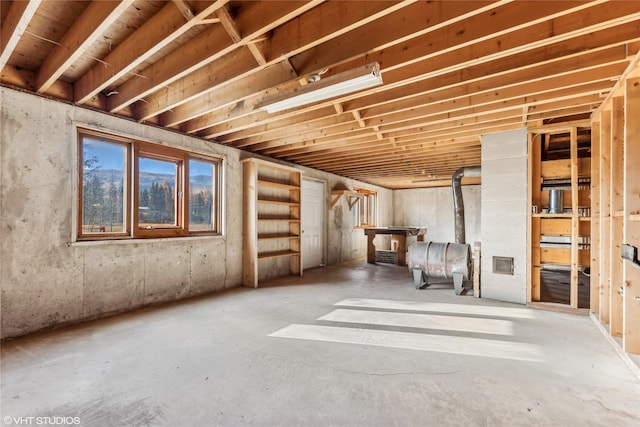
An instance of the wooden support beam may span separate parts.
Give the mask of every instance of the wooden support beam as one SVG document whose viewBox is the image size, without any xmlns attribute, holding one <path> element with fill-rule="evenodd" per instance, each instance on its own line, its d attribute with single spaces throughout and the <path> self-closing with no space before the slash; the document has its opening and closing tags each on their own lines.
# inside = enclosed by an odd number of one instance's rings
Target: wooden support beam
<svg viewBox="0 0 640 427">
<path fill-rule="evenodd" d="M 578 167 L 578 151 L 577 130 L 575 126 L 570 129 L 570 135 L 571 191 L 571 207 L 572 211 L 571 222 L 571 257 L 570 304 L 572 308 L 577 309 L 578 305 L 579 257 L 580 252 L 578 238 L 579 240 L 578 195 L 578 180 L 579 174 Z"/>
<path fill-rule="evenodd" d="M 187 22 L 194 18 L 194 12 L 185 0 L 172 0 Z"/>
<path fill-rule="evenodd" d="M 610 334 L 621 338 L 623 330 L 623 299 L 622 292 L 624 288 L 623 279 L 623 264 L 620 256 L 623 239 L 623 217 L 614 214 L 624 208 L 624 160 L 625 156 L 624 149 L 624 97 L 614 97 L 612 101 L 611 120 L 611 166 L 610 195 L 611 199 L 610 212 L 610 236 L 611 242 L 610 251 Z"/>
<path fill-rule="evenodd" d="M 352 110 L 352 113 L 355 120 L 357 121 L 361 128 L 365 128 L 366 126 L 366 125 L 360 114 L 361 113 L 357 110 Z"/>
<path fill-rule="evenodd" d="M 600 239 L 601 245 L 599 249 L 599 261 L 600 277 L 599 294 L 600 298 L 599 311 L 599 321 L 604 324 L 609 324 L 610 318 L 611 261 L 611 231 L 610 227 L 611 221 L 611 110 L 601 110 L 598 115 L 600 122 L 600 157 L 599 161 L 600 177 Z"/>
<path fill-rule="evenodd" d="M 36 76 L 36 90 L 41 93 L 46 92 L 68 69 L 79 58 L 84 55 L 87 48 L 114 23 L 134 4 L 133 0 L 123 1 L 95 1 L 90 3 L 74 24 L 43 62 Z"/>
<path fill-rule="evenodd" d="M 542 208 L 540 199 L 541 177 L 540 169 L 541 165 L 541 136 L 530 132 L 528 135 L 528 167 L 529 171 L 527 188 L 528 192 L 529 208 L 528 212 L 529 231 L 527 249 L 527 303 L 540 301 L 540 265 L 539 261 L 540 257 L 540 218 L 536 218 L 532 217 L 533 210 L 540 212 Z"/>
<path fill-rule="evenodd" d="M 31 0 L 29 1 L 13 1 L 5 19 L 4 18 L 0 32 L 0 72 L 4 68 L 15 49 L 20 39 L 26 30 L 29 23 L 35 14 L 42 0 Z"/>
<path fill-rule="evenodd" d="M 258 175 L 256 163 L 250 160 L 243 163 L 243 184 L 244 188 L 243 195 L 243 219 L 244 223 L 243 244 L 243 283 L 245 287 L 254 288 L 258 288 L 258 275 L 257 268 L 258 264 L 257 223 L 256 219 L 257 217 L 257 183 Z"/>
<path fill-rule="evenodd" d="M 590 292 L 590 313 L 599 313 L 601 275 L 599 262 L 601 241 L 600 238 L 600 217 L 601 213 L 600 206 L 600 151 L 601 147 L 600 138 L 600 116 L 592 118 L 591 129 L 591 225 L 590 229 L 591 235 Z"/>
<path fill-rule="evenodd" d="M 632 221 L 632 217 L 640 218 L 640 123 L 638 119 L 640 115 L 640 77 L 627 79 L 625 83 L 625 99 L 624 166 L 624 199 L 623 203 L 625 215 L 624 228 L 624 242 L 640 248 L 640 224 L 638 220 Z M 630 353 L 640 354 L 640 269 L 625 260 L 623 270 L 624 299 L 623 304 L 623 350 Z M 640 71 L 639 65 L 636 71 Z"/>
<path fill-rule="evenodd" d="M 189 119 L 195 117 L 191 112 L 193 108 L 186 108 L 183 112 L 179 107 L 197 97 L 205 98 L 213 92 L 216 98 L 219 86 L 207 84 L 213 74 L 209 68 L 220 69 L 229 67 L 245 69 L 228 78 L 225 87 L 228 91 L 239 90 L 245 83 L 255 87 L 261 80 L 255 75 L 272 67 L 261 66 L 256 69 L 256 58 L 252 55 L 257 52 L 256 48 L 250 48 L 252 60 L 241 64 L 230 62 L 228 55 L 240 46 L 250 44 L 257 38 L 318 5 L 320 0 L 279 2 L 246 2 L 246 7 L 241 8 L 233 20 L 241 39 L 235 43 L 223 27 L 211 29 L 212 34 L 204 33 L 191 40 L 190 49 L 181 49 L 168 54 L 162 63 L 155 63 L 140 73 L 149 78 L 139 81 L 128 81 L 119 88 L 120 94 L 111 106 L 111 110 L 115 111 L 143 97 L 147 100 L 137 110 L 138 120 L 147 120 L 164 112 L 169 116 L 160 119 L 164 126 L 171 126 L 181 123 L 172 119 L 173 114 L 185 114 Z M 178 88 L 173 90 L 158 91 L 167 86 Z M 274 64 L 283 60 L 282 56 L 270 63 L 265 65 Z M 242 97 L 238 95 L 231 102 L 240 102 Z M 247 79 L 235 87 L 236 80 Z M 284 79 L 277 83 L 290 81 Z"/>
<path fill-rule="evenodd" d="M 185 23 L 183 12 L 172 3 L 165 6 L 157 14 L 147 21 L 129 37 L 121 43 L 98 64 L 75 82 L 75 103 L 83 104 L 128 73 L 134 70 L 142 63 L 178 38 L 195 25 L 199 24 L 199 20 L 207 18 L 214 11 L 228 2 L 228 0 L 217 0 L 201 10 L 196 11 L 197 15 L 191 20 Z M 126 95 L 120 87 L 117 94 L 110 98 L 110 104 L 120 104 L 117 100 Z M 119 105 L 118 111 L 130 104 Z M 128 82 L 134 82 L 141 79 L 133 79 Z M 165 61 L 161 62 L 166 65 Z"/>
</svg>

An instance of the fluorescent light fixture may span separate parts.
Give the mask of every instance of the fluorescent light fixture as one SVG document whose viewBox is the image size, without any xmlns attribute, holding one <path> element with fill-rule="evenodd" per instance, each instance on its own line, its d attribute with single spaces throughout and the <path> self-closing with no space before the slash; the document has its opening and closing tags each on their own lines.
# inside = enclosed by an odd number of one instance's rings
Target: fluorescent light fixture
<svg viewBox="0 0 640 427">
<path fill-rule="evenodd" d="M 378 63 L 373 63 L 356 69 L 334 75 L 324 79 L 284 92 L 273 95 L 264 99 L 258 104 L 258 108 L 273 113 L 347 94 L 380 85 L 383 83 Z"/>
</svg>

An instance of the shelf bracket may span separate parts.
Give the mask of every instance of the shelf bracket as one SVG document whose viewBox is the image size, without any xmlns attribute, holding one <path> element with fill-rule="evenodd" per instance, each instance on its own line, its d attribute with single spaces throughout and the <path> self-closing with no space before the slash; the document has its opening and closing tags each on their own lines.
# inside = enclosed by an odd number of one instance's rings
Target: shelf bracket
<svg viewBox="0 0 640 427">
<path fill-rule="evenodd" d="M 330 209 L 333 209 L 338 202 L 342 196 L 346 196 L 348 199 L 349 210 L 351 211 L 360 198 L 362 196 L 358 193 L 353 191 L 347 190 L 331 190 L 331 196 Z"/>
</svg>

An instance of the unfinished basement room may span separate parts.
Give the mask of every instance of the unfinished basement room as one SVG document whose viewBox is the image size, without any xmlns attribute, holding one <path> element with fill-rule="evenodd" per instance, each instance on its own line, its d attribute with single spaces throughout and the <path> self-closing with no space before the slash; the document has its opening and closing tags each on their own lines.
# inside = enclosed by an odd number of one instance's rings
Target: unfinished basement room
<svg viewBox="0 0 640 427">
<path fill-rule="evenodd" d="M 603 1 L 170 0 L 0 0 L 0 412 L 3 425 L 118 427 L 143 426 L 421 427 L 426 426 L 640 426 L 640 0 Z"/>
</svg>

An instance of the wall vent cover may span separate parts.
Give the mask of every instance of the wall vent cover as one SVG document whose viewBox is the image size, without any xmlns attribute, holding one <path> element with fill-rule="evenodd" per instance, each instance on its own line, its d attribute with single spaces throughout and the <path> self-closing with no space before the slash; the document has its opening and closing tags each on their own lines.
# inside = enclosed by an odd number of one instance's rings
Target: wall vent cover
<svg viewBox="0 0 640 427">
<path fill-rule="evenodd" d="M 493 256 L 493 273 L 499 274 L 514 275 L 514 257 L 507 257 Z"/>
</svg>

